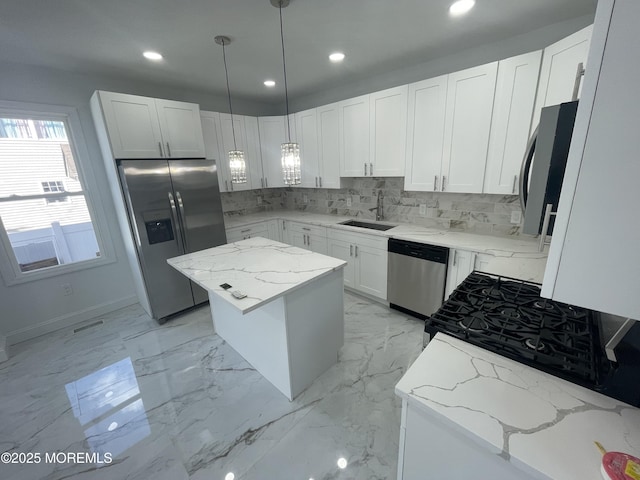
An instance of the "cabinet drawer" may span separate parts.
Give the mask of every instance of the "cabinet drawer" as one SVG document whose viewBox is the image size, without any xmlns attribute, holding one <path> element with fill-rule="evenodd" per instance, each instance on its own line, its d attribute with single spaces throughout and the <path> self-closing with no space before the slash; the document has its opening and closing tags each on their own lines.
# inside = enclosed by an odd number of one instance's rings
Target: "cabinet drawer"
<svg viewBox="0 0 640 480">
<path fill-rule="evenodd" d="M 253 237 L 260 236 L 267 238 L 269 237 L 269 233 L 268 226 L 267 222 L 260 222 L 260 223 L 247 226 L 243 226 L 226 229 L 227 238 L 227 242 L 230 243 L 241 240 Z"/>
<path fill-rule="evenodd" d="M 387 251 L 388 241 L 388 237 L 372 234 L 372 235 L 357 233 L 336 228 L 328 228 L 328 238 L 346 242 L 383 250 Z"/>
<path fill-rule="evenodd" d="M 319 237 L 327 237 L 327 228 L 320 226 L 288 221 L 287 226 L 290 230 L 292 232 L 304 234 Z"/>
</svg>

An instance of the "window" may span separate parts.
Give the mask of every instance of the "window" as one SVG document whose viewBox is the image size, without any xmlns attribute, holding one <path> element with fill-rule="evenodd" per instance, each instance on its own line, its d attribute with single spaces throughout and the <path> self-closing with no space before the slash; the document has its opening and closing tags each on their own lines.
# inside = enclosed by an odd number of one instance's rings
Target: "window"
<svg viewBox="0 0 640 480">
<path fill-rule="evenodd" d="M 89 194 L 85 188 L 81 169 L 83 160 L 75 158 L 79 150 L 70 134 L 71 110 L 60 107 L 45 107 L 54 111 L 41 113 L 5 110 L 0 102 L 0 215 L 0 237 L 3 255 L 0 261 L 3 277 L 10 283 L 17 283 L 103 263 L 103 246 L 94 217 Z M 82 143 L 82 153 L 87 151 Z"/>
<path fill-rule="evenodd" d="M 65 192 L 63 181 L 44 181 L 41 182 L 43 193 L 61 193 Z M 70 197 L 66 196 L 61 197 L 45 198 L 45 204 L 48 204 L 64 202 L 68 202 Z"/>
</svg>

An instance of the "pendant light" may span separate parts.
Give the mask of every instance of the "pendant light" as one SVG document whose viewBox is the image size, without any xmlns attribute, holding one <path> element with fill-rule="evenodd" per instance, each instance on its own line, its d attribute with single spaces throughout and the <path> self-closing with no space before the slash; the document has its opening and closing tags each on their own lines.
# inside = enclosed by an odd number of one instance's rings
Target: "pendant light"
<svg viewBox="0 0 640 480">
<path fill-rule="evenodd" d="M 297 185 L 301 183 L 301 165 L 299 144 L 291 141 L 291 134 L 287 83 L 285 53 L 282 14 L 282 9 L 289 5 L 289 0 L 270 0 L 271 4 L 279 9 L 281 42 L 282 50 L 284 81 L 287 127 L 287 142 L 281 144 L 282 165 L 283 177 L 285 185 Z"/>
<path fill-rule="evenodd" d="M 225 36 L 217 36 L 213 39 L 217 44 L 222 45 L 224 66 L 225 70 L 226 82 L 233 137 L 234 145 L 234 150 L 229 151 L 228 156 L 230 174 L 231 176 L 231 184 L 242 184 L 247 182 L 246 164 L 243 150 L 238 150 L 236 142 L 235 128 L 234 124 L 230 90 L 227 64 L 225 46 L 230 44 L 231 41 L 229 37 Z"/>
</svg>

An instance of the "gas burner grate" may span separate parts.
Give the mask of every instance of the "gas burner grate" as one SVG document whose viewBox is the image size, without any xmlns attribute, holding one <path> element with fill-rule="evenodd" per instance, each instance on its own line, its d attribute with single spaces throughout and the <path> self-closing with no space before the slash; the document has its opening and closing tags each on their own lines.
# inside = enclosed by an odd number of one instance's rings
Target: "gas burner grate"
<svg viewBox="0 0 640 480">
<path fill-rule="evenodd" d="M 601 350 L 595 313 L 588 310 L 541 298 L 539 285 L 516 279 L 472 272 L 453 293 L 437 312 L 425 321 L 425 331 L 433 335 L 439 331 L 458 337 L 479 346 L 577 383 L 593 388 L 599 382 L 601 359 Z"/>
</svg>

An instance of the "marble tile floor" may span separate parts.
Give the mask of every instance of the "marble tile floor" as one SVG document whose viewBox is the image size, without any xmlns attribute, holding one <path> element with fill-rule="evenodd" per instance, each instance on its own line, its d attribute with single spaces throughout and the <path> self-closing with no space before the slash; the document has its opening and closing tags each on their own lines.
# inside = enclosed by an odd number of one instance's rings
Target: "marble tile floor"
<svg viewBox="0 0 640 480">
<path fill-rule="evenodd" d="M 101 317 L 102 324 L 74 333 L 72 328 L 13 346 L 10 360 L 0 365 L 0 452 L 41 453 L 41 462 L 22 465 L 0 463 L 0 478 L 6 480 L 57 479 L 151 479 L 156 480 L 209 479 L 393 479 L 396 475 L 401 401 L 394 395 L 394 386 L 422 350 L 422 322 L 370 301 L 345 292 L 345 343 L 338 362 L 291 403 L 214 333 L 208 306 L 197 309 L 159 326 L 137 305 Z M 84 452 L 89 457 L 74 462 L 64 454 Z M 52 463 L 45 454 L 63 452 Z"/>
</svg>

